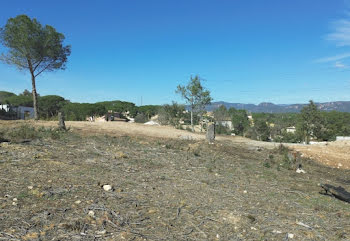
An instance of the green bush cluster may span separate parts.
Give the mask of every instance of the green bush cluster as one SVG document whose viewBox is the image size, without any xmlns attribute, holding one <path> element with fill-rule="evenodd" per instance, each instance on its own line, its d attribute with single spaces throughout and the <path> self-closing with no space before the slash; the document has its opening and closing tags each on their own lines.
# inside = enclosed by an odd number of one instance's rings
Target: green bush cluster
<svg viewBox="0 0 350 241">
<path fill-rule="evenodd" d="M 58 128 L 46 128 L 44 127 L 36 128 L 32 126 L 28 125 L 20 125 L 22 126 L 15 127 L 8 129 L 1 129 L 0 132 L 0 138 L 11 141 L 12 142 L 21 142 L 25 140 L 32 140 L 44 138 L 49 138 L 55 140 L 60 139 L 64 134 L 65 136 L 66 132 L 67 131 L 61 130 Z"/>
</svg>

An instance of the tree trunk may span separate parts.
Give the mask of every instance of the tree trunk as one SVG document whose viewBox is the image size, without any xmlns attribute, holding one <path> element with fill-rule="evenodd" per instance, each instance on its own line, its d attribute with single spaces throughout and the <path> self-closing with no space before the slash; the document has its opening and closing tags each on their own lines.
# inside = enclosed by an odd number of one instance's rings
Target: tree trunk
<svg viewBox="0 0 350 241">
<path fill-rule="evenodd" d="M 193 118 L 193 107 L 191 107 L 191 124 L 192 132 L 194 132 Z"/>
<path fill-rule="evenodd" d="M 34 119 L 37 120 L 39 119 L 38 111 L 37 94 L 36 88 L 35 77 L 33 72 L 31 72 L 32 80 L 32 91 L 33 99 L 34 115 Z"/>
</svg>

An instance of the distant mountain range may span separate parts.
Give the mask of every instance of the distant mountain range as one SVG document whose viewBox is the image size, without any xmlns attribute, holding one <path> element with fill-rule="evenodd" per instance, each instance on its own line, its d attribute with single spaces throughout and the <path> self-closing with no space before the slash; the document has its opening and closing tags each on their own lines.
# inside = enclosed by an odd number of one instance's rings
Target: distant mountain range
<svg viewBox="0 0 350 241">
<path fill-rule="evenodd" d="M 223 105 L 227 108 L 233 107 L 236 109 L 243 109 L 252 112 L 259 113 L 263 112 L 268 113 L 296 113 L 300 112 L 303 107 L 308 104 L 276 104 L 265 102 L 261 103 L 257 105 L 253 104 L 231 103 L 220 101 L 218 102 L 213 102 L 209 105 L 205 107 L 207 111 L 212 111 L 218 108 Z M 331 111 L 350 112 L 350 101 L 334 101 L 336 102 L 315 103 L 321 111 Z"/>
</svg>

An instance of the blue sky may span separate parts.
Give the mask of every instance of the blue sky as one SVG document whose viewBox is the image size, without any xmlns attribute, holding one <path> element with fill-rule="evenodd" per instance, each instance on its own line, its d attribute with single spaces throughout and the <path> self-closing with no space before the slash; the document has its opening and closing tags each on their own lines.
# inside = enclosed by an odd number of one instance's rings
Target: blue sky
<svg viewBox="0 0 350 241">
<path fill-rule="evenodd" d="M 295 0 L 291 1 L 271 0 L 139 0 L 128 1 L 114 0 L 49 1 L 35 0 L 31 1 L 4 0 L 0 9 L 0 26 L 4 26 L 8 18 L 21 14 L 36 18 L 43 24 L 50 24 L 66 36 L 66 44 L 72 45 L 72 51 L 66 70 L 42 75 L 37 78 L 38 92 L 42 95 L 55 94 L 63 96 L 71 101 L 92 102 L 107 100 L 124 100 L 140 104 L 142 95 L 143 104 L 162 104 L 182 100 L 175 93 L 176 86 L 187 82 L 191 75 L 199 75 L 205 80 L 204 85 L 210 90 L 215 101 L 222 101 L 246 103 L 272 102 L 277 103 L 304 103 L 311 99 L 318 102 L 342 100 L 350 100 L 350 2 L 342 0 Z M 0 89 L 20 93 L 24 88 L 31 89 L 30 77 L 27 73 L 18 71 L 12 67 L 0 63 Z"/>
</svg>

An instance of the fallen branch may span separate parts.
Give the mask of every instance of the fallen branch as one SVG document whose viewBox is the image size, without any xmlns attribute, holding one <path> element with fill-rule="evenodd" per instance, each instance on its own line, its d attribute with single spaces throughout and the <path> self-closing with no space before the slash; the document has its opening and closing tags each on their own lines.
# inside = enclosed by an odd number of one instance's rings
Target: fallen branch
<svg viewBox="0 0 350 241">
<path fill-rule="evenodd" d="M 339 186 L 337 187 L 327 184 L 321 184 L 321 186 L 323 189 L 324 190 L 320 191 L 320 194 L 327 195 L 334 197 L 342 201 L 350 203 L 350 193 L 346 191 L 343 187 Z"/>
</svg>

